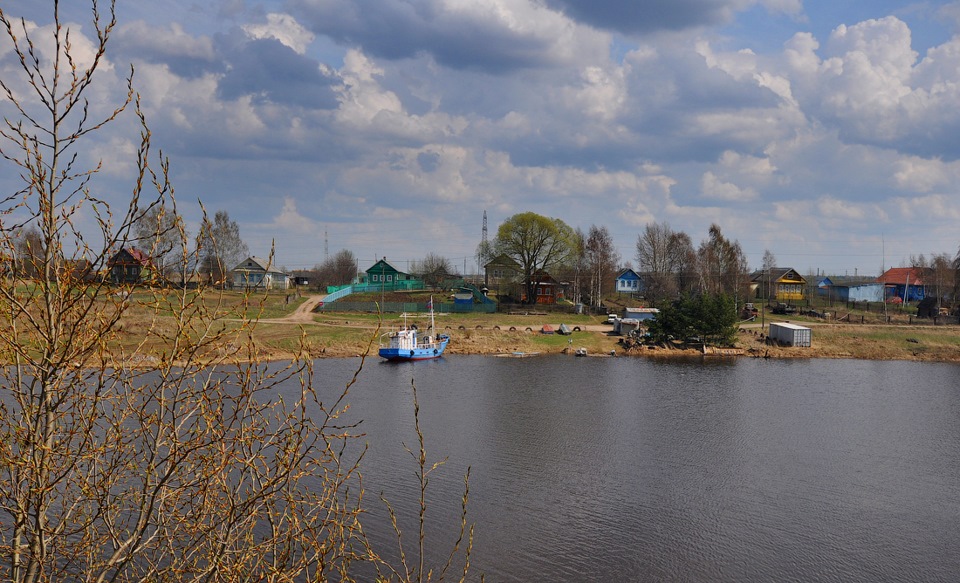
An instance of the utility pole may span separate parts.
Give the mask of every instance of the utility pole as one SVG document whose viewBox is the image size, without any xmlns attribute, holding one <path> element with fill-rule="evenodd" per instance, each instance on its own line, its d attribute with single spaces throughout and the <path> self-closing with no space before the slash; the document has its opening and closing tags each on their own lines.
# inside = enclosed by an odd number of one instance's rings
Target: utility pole
<svg viewBox="0 0 960 583">
<path fill-rule="evenodd" d="M 486 253 L 488 242 L 488 231 L 487 214 L 485 209 L 483 213 L 481 243 L 477 255 L 477 273 L 479 277 L 482 262 L 484 258 L 481 254 Z"/>
</svg>

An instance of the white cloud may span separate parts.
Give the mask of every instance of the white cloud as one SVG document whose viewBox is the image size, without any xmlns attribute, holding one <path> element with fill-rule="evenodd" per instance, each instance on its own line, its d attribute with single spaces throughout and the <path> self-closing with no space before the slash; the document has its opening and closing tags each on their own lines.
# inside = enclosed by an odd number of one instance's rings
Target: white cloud
<svg viewBox="0 0 960 583">
<path fill-rule="evenodd" d="M 711 171 L 708 171 L 703 174 L 701 181 L 701 191 L 704 197 L 708 199 L 729 202 L 745 202 L 753 200 L 758 197 L 758 193 L 750 187 L 742 188 L 730 182 L 724 182 Z"/>
<path fill-rule="evenodd" d="M 279 232 L 289 232 L 303 234 L 316 234 L 320 228 L 316 221 L 310 219 L 299 212 L 296 200 L 291 196 L 285 196 L 283 199 L 283 205 L 279 213 L 270 224 L 271 228 Z"/>
<path fill-rule="evenodd" d="M 831 198 L 821 198 L 817 203 L 817 210 L 823 217 L 833 219 L 860 221 L 865 219 L 867 215 L 865 208 L 860 205 L 854 205 L 842 200 Z"/>
<path fill-rule="evenodd" d="M 900 189 L 916 192 L 929 192 L 949 186 L 960 178 L 956 162 L 953 169 L 949 168 L 947 164 L 939 160 L 930 160 L 911 156 L 900 159 L 897 163 L 893 177 L 896 184 Z"/>
<path fill-rule="evenodd" d="M 258 24 L 249 24 L 242 27 L 245 32 L 253 38 L 258 39 L 272 38 L 278 41 L 300 54 L 304 54 L 316 36 L 304 27 L 291 15 L 280 13 L 268 13 L 267 22 Z"/>
</svg>

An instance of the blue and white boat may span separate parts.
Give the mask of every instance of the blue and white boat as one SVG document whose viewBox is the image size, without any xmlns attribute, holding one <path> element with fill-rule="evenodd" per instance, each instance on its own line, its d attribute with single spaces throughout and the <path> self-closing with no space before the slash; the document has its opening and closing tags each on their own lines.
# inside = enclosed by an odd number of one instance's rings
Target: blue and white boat
<svg viewBox="0 0 960 583">
<path fill-rule="evenodd" d="M 410 361 L 431 359 L 441 357 L 450 339 L 449 335 L 443 333 L 435 334 L 435 327 L 432 297 L 429 306 L 431 319 L 430 330 L 432 334 L 428 335 L 421 341 L 418 337 L 417 327 L 404 325 L 400 330 L 383 334 L 380 339 L 379 356 L 389 361 Z"/>
</svg>

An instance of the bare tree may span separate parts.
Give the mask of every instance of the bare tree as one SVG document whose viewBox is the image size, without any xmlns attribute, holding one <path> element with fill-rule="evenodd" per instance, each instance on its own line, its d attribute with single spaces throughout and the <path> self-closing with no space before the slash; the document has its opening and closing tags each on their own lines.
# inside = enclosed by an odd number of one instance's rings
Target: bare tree
<svg viewBox="0 0 960 583">
<path fill-rule="evenodd" d="M 176 278 L 182 284 L 188 274 L 183 270 L 177 270 L 178 259 L 177 252 L 180 245 L 181 233 L 185 231 L 182 219 L 177 213 L 175 208 L 168 209 L 165 201 L 161 200 L 138 213 L 133 224 L 133 242 L 145 251 L 164 278 L 168 280 Z M 171 206 L 175 201 L 170 200 Z"/>
<path fill-rule="evenodd" d="M 636 248 L 636 256 L 639 267 L 646 279 L 646 294 L 649 299 L 654 302 L 667 298 L 675 297 L 677 293 L 677 288 L 670 259 L 670 240 L 673 232 L 667 223 L 648 223 L 643 231 L 638 237 Z"/>
<path fill-rule="evenodd" d="M 13 271 L 17 276 L 35 280 L 42 276 L 43 239 L 37 227 L 31 226 L 24 229 L 19 229 L 14 232 L 12 246 Z"/>
<path fill-rule="evenodd" d="M 936 297 L 936 304 L 938 311 L 944 305 L 944 301 L 949 293 L 953 291 L 954 276 L 953 261 L 946 253 L 934 254 L 930 262 L 930 268 L 929 270 L 933 280 L 933 286 Z"/>
<path fill-rule="evenodd" d="M 315 267 L 318 289 L 329 285 L 334 286 L 349 284 L 357 277 L 357 259 L 351 251 L 347 250 L 340 250 L 321 264 Z"/>
<path fill-rule="evenodd" d="M 589 274 L 591 306 L 600 307 L 605 294 L 610 292 L 614 284 L 615 272 L 620 259 L 613 242 L 612 236 L 607 228 L 591 225 L 585 244 L 585 252 L 586 266 Z"/>
<path fill-rule="evenodd" d="M 774 254 L 768 249 L 764 251 L 764 254 L 762 260 L 762 280 L 763 288 L 761 291 L 766 301 L 769 302 L 771 289 L 772 289 L 772 275 L 777 266 L 777 262 Z"/>
<path fill-rule="evenodd" d="M 220 210 L 215 213 L 214 219 L 211 223 L 205 216 L 198 238 L 197 245 L 201 259 L 201 273 L 216 285 L 221 286 L 228 284 L 229 271 L 249 255 L 249 249 L 240 236 L 239 227 L 235 221 L 231 220 L 227 211 Z"/>
<path fill-rule="evenodd" d="M 698 255 L 701 289 L 706 293 L 714 295 L 724 293 L 739 299 L 745 297 L 747 284 L 747 262 L 739 242 L 726 239 L 723 235 L 719 226 L 713 223 L 709 230 L 707 239 L 702 242 L 698 250 Z"/>
<path fill-rule="evenodd" d="M 674 231 L 667 222 L 647 224 L 643 232 L 638 237 L 636 248 L 638 265 L 647 281 L 647 297 L 654 302 L 676 298 L 679 293 L 687 289 L 695 261 L 691 238 L 685 233 Z"/>
<path fill-rule="evenodd" d="M 454 270 L 449 260 L 441 256 L 434 253 L 429 253 L 424 259 L 413 262 L 410 269 L 411 273 L 423 280 L 425 285 L 430 287 L 436 289 L 446 280 L 450 278 Z"/>
<path fill-rule="evenodd" d="M 81 63 L 73 52 L 73 31 L 60 21 L 59 2 L 53 2 L 51 27 L 35 27 L 0 8 L 0 22 L 23 75 L 0 78 L 0 91 L 17 116 L 5 118 L 0 133 L 0 155 L 23 176 L 23 188 L 0 199 L 0 253 L 12 256 L 23 224 L 36 224 L 39 240 L 33 262 L 39 277 L 29 282 L 15 272 L 0 290 L 0 580 L 22 583 L 45 581 L 303 581 L 351 580 L 350 564 L 367 560 L 382 568 L 359 526 L 361 488 L 355 459 L 343 453 L 354 432 L 339 421 L 348 387 L 323 402 L 314 390 L 310 359 L 298 357 L 286 366 L 261 364 L 246 309 L 233 313 L 229 324 L 220 319 L 228 307 L 222 291 L 144 290 L 130 296 L 113 293 L 102 281 L 72 278 L 63 262 L 85 258 L 102 267 L 113 249 L 129 244 L 133 227 L 149 208 L 172 198 L 166 159 L 152 165 L 150 135 L 129 75 L 127 97 L 97 120 L 86 98 L 116 23 L 113 1 L 105 13 L 92 1 L 93 57 Z M 95 195 L 99 163 L 81 168 L 84 138 L 131 110 L 140 118 L 141 133 L 131 201 L 118 207 Z M 181 222 L 173 222 L 182 266 L 197 260 Z M 96 231 L 83 232 L 75 220 L 81 211 L 96 218 Z M 296 388 L 284 401 L 274 389 L 283 382 Z M 422 567 L 404 580 L 427 578 Z M 160 220 L 154 238 L 164 231 Z"/>
</svg>

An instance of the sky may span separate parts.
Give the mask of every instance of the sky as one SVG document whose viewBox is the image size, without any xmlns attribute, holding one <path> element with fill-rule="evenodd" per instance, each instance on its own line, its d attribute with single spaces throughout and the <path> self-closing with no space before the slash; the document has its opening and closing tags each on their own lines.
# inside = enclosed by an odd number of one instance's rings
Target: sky
<svg viewBox="0 0 960 583">
<path fill-rule="evenodd" d="M 267 256 L 273 244 L 277 263 L 291 269 L 308 269 L 344 248 L 355 253 L 363 270 L 382 256 L 401 270 L 430 253 L 442 255 L 461 271 L 475 274 L 485 212 L 490 240 L 510 215 L 530 211 L 562 220 L 574 228 L 607 227 L 624 262 L 636 266 L 636 239 L 647 223 L 664 222 L 700 243 L 712 222 L 740 243 L 752 268 L 760 267 L 765 250 L 803 274 L 878 275 L 882 267 L 906 265 L 912 255 L 956 254 L 960 238 L 960 2 L 895 2 L 884 0 L 257 0 L 120 0 L 105 65 L 90 93 L 93 111 L 104 111 L 122 101 L 130 65 L 157 151 L 168 157 L 179 209 L 194 233 L 201 217 L 200 200 L 210 214 L 226 209 L 254 255 Z M 139 129 L 130 112 L 88 139 L 82 159 L 105 164 L 91 186 L 99 197 L 118 205 L 128 200 Z M 2 11 L 24 20 L 37 38 L 51 38 L 52 1 L 4 0 Z M 89 59 L 93 30 L 89 2 L 61 2 L 79 60 Z M 0 40 L 0 76 L 13 87 L 23 82 L 8 40 Z M 16 169 L 0 159 L 0 187 L 5 194 L 18 189 Z"/>
</svg>

